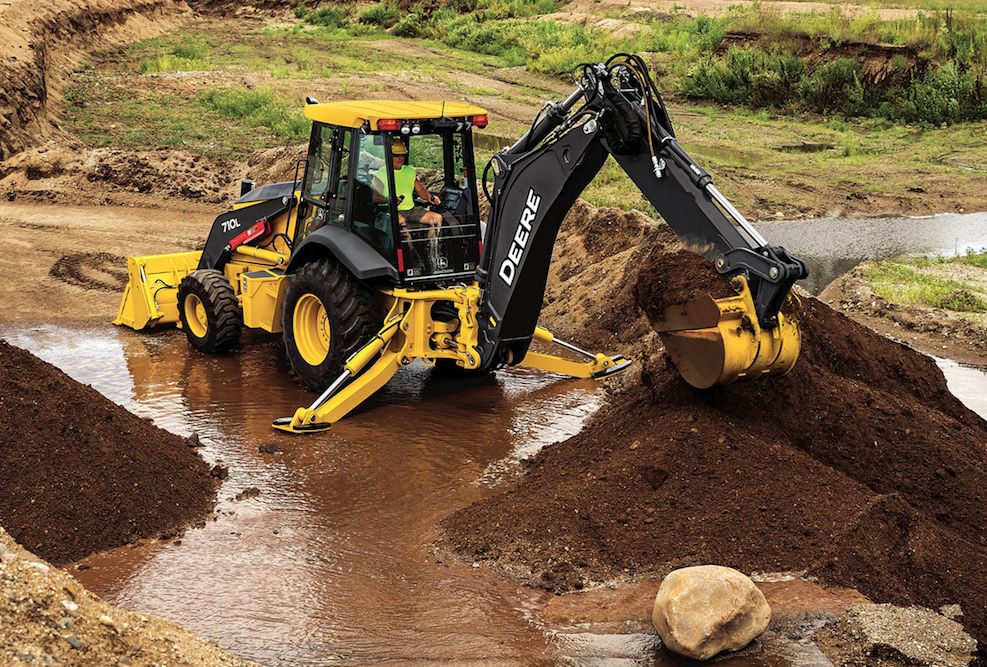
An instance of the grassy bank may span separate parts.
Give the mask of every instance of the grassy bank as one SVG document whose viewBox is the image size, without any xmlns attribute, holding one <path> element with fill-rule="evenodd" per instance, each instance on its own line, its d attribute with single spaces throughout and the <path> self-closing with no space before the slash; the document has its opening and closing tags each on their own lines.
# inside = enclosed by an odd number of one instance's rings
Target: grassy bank
<svg viewBox="0 0 987 667">
<path fill-rule="evenodd" d="M 545 101 L 564 97 L 572 86 L 551 75 L 507 66 L 501 57 L 452 48 L 436 38 L 398 38 L 378 27 L 361 24 L 357 13 L 346 28 L 299 22 L 247 22 L 205 18 L 167 36 L 145 41 L 123 52 L 110 54 L 78 71 L 68 91 L 63 126 L 89 145 L 137 149 L 182 149 L 208 156 L 245 160 L 257 150 L 301 143 L 309 130 L 301 111 L 306 94 L 322 99 L 460 99 L 490 109 L 492 125 L 486 130 L 508 142 L 520 135 Z M 723 107 L 672 96 L 669 107 L 682 144 L 713 175 L 719 186 L 745 213 L 755 218 L 987 209 L 981 181 L 987 169 L 987 124 L 965 123 L 944 128 L 894 124 L 882 118 L 832 118 L 799 111 Z M 585 194 L 591 204 L 650 210 L 636 189 L 613 164 L 608 166 Z M 500 143 L 484 143 L 479 158 L 486 159 Z"/>
<path fill-rule="evenodd" d="M 987 314 L 987 253 L 977 253 L 951 258 L 918 258 L 879 262 L 868 265 L 864 272 L 864 279 L 874 292 L 891 302 L 904 305 L 918 305 L 949 310 L 965 314 Z"/>
<path fill-rule="evenodd" d="M 386 0 L 360 10 L 333 5 L 311 10 L 299 6 L 297 14 L 314 25 L 361 34 L 378 27 L 395 36 L 434 39 L 452 47 L 498 58 L 505 66 L 525 66 L 534 71 L 563 77 L 581 63 L 601 60 L 618 51 L 651 54 L 662 89 L 692 99 L 757 108 L 768 107 L 787 112 L 809 111 L 819 113 L 881 117 L 897 123 L 940 123 L 987 119 L 987 20 L 970 9 L 925 12 L 909 17 L 882 21 L 876 13 L 848 15 L 836 10 L 823 13 L 781 14 L 767 4 L 735 9 L 720 17 L 659 16 L 630 18 L 611 6 L 602 7 L 595 18 L 611 20 L 608 28 L 565 22 L 564 13 L 547 18 L 543 15 L 563 9 L 553 0 L 525 3 L 498 0 L 461 0 L 437 6 L 423 3 L 403 12 L 393 0 Z"/>
</svg>

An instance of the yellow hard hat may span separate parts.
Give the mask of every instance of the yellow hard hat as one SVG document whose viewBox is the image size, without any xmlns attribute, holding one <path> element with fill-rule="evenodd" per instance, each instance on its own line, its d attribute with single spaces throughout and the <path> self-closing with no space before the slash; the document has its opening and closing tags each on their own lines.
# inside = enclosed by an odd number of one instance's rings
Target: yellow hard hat
<svg viewBox="0 0 987 667">
<path fill-rule="evenodd" d="M 408 155 L 408 150 L 404 142 L 400 139 L 393 139 L 391 149 L 393 155 Z"/>
</svg>

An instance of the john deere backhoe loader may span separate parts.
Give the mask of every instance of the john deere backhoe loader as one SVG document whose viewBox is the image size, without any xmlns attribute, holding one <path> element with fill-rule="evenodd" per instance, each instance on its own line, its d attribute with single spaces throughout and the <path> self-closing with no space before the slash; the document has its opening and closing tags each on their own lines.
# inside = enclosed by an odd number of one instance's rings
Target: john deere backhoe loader
<svg viewBox="0 0 987 667">
<path fill-rule="evenodd" d="M 322 430 L 345 415 L 387 382 L 399 368 L 417 359 L 479 372 L 516 364 L 579 377 L 600 377 L 624 370 L 631 362 L 623 357 L 588 352 L 558 340 L 537 324 L 553 248 L 561 221 L 576 199 L 611 155 L 684 242 L 703 249 L 737 293 L 722 299 L 700 298 L 669 308 L 657 328 L 677 370 L 697 388 L 790 371 L 799 354 L 798 324 L 782 311 L 795 281 L 808 275 L 804 263 L 766 241 L 714 186 L 709 175 L 680 147 L 663 102 L 641 58 L 620 53 L 604 63 L 581 67 L 576 88 L 567 99 L 546 104 L 524 137 L 492 158 L 479 180 L 491 205 L 485 231 L 481 231 L 471 130 L 487 126 L 487 111 L 467 104 L 448 102 L 308 102 L 304 113 L 314 122 L 302 179 L 248 189 L 215 221 L 202 251 L 128 258 L 129 279 L 116 322 L 136 329 L 178 323 L 196 350 L 221 353 L 237 346 L 243 326 L 282 333 L 293 372 L 305 387 L 322 394 L 309 406 L 273 424 L 290 433 Z M 394 153 L 408 151 L 415 178 L 429 190 L 433 224 L 415 224 L 395 184 Z M 557 344 L 583 359 L 579 361 L 529 350 L 533 340 Z"/>
</svg>

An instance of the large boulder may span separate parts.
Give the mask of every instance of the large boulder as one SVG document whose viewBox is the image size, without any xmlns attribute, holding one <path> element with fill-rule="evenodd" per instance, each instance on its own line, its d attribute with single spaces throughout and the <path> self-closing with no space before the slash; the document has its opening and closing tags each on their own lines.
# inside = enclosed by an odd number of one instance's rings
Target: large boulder
<svg viewBox="0 0 987 667">
<path fill-rule="evenodd" d="M 735 651 L 743 648 L 766 629 L 771 617 L 771 611 L 763 595 L 749 577 L 734 569 L 720 566 L 698 566 L 679 569 L 665 577 L 656 596 L 653 612 L 654 625 L 665 646 L 675 652 L 691 658 L 703 660 L 708 659 L 723 651 Z"/>
</svg>

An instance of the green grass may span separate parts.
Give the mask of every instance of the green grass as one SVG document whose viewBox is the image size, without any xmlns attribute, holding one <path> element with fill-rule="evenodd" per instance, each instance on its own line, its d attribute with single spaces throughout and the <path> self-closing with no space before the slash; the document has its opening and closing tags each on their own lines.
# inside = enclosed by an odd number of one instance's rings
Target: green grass
<svg viewBox="0 0 987 667">
<path fill-rule="evenodd" d="M 67 92 L 65 127 L 91 145 L 145 148 L 179 148 L 211 157 L 242 159 L 261 149 L 301 142 L 309 128 L 301 116 L 303 95 L 314 94 L 324 100 L 365 97 L 385 89 L 393 91 L 396 82 L 413 90 L 420 84 L 436 85 L 457 95 L 489 97 L 512 103 L 505 113 L 492 111 L 490 133 L 510 139 L 517 137 L 545 101 L 563 96 L 564 87 L 551 75 L 516 75 L 523 83 L 505 88 L 504 58 L 451 47 L 438 38 L 399 40 L 376 25 L 360 24 L 356 12 L 346 28 L 328 28 L 307 23 L 258 25 L 235 34 L 191 28 L 141 43 L 85 69 Z M 959 124 L 944 128 L 897 124 L 882 118 L 849 118 L 831 114 L 824 117 L 797 109 L 729 107 L 690 102 L 671 96 L 670 111 L 683 146 L 713 175 L 720 189 L 751 218 L 824 214 L 854 191 L 896 197 L 926 177 L 946 183 L 957 192 L 981 187 L 987 163 L 982 124 Z M 611 161 L 583 195 L 592 204 L 651 211 L 637 189 Z M 673 19 L 662 30 L 662 49 L 707 49 L 718 41 L 723 22 Z M 142 80 L 142 61 L 166 57 L 195 59 L 208 74 L 192 79 Z M 662 53 L 653 52 L 663 89 L 687 63 L 665 61 Z M 813 153 L 790 149 L 805 143 L 821 146 Z M 246 78 L 257 87 L 250 90 L 238 83 Z M 352 30 L 358 25 L 371 32 L 361 36 Z"/>
<path fill-rule="evenodd" d="M 987 252 L 948 259 L 915 259 L 878 262 L 865 268 L 864 278 L 875 292 L 891 302 L 907 305 L 921 305 L 967 313 L 987 313 L 987 296 L 982 287 L 970 283 L 939 275 L 932 269 L 951 263 L 968 265 L 987 270 Z"/>
</svg>

